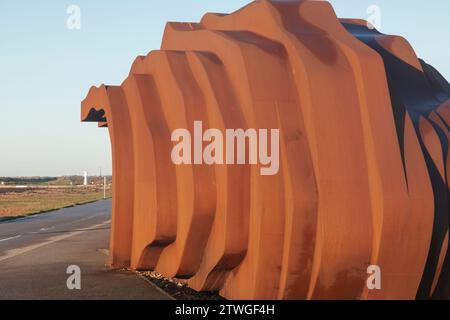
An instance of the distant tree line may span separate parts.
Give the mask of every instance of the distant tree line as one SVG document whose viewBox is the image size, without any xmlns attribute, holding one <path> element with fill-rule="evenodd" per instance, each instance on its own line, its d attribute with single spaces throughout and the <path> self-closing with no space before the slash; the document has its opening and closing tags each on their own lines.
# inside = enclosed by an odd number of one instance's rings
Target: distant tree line
<svg viewBox="0 0 450 320">
<path fill-rule="evenodd" d="M 6 185 L 19 185 L 36 184 L 49 183 L 49 182 L 57 180 L 57 178 L 55 177 L 0 177 L 0 182 L 1 182 Z"/>
<path fill-rule="evenodd" d="M 82 185 L 84 181 L 84 177 L 82 176 L 72 175 L 74 176 L 50 177 L 0 177 L 0 185 L 40 185 L 59 186 Z M 97 176 L 89 176 L 88 179 L 88 185 L 103 185 L 103 177 Z M 107 184 L 112 184 L 112 176 L 105 176 Z"/>
</svg>

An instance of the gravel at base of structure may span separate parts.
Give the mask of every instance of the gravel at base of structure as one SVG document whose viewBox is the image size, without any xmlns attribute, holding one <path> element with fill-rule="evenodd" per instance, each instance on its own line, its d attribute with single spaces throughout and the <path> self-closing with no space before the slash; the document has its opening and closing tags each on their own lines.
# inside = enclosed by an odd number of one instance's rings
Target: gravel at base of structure
<svg viewBox="0 0 450 320">
<path fill-rule="evenodd" d="M 171 296 L 177 300 L 226 300 L 216 292 L 198 292 L 187 286 L 186 282 L 180 279 L 173 279 L 167 278 L 160 274 L 152 271 L 147 271 L 143 272 L 137 272 L 144 277 L 167 293 Z"/>
</svg>

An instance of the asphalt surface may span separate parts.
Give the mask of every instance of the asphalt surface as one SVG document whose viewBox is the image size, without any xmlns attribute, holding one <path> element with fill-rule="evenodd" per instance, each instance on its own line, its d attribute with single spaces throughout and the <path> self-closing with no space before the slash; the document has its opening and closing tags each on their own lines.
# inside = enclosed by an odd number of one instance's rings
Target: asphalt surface
<svg viewBox="0 0 450 320">
<path fill-rule="evenodd" d="M 105 266 L 107 258 L 110 227 L 111 200 L 106 200 L 84 205 L 55 211 L 30 217 L 0 223 L 0 299 L 94 299 L 142 299 L 149 300 L 170 299 L 167 295 L 153 285 L 133 273 L 125 271 L 110 271 Z M 81 289 L 68 290 L 67 279 L 72 274 L 67 274 L 67 268 L 72 265 L 79 266 L 81 273 Z"/>
</svg>

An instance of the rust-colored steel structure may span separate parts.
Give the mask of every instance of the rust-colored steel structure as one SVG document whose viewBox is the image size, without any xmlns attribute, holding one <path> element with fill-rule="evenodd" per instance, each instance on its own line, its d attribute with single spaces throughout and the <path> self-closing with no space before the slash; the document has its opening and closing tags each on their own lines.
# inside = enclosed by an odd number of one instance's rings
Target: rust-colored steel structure
<svg viewBox="0 0 450 320">
<path fill-rule="evenodd" d="M 368 27 L 365 21 L 337 18 L 330 4 L 324 1 L 261 1 L 254 2 L 231 14 L 206 14 L 200 23 L 167 23 L 161 49 L 136 59 L 126 80 L 119 86 L 92 87 L 82 105 L 82 121 L 95 121 L 109 129 L 113 156 L 113 213 L 110 258 L 111 266 L 154 270 L 169 277 L 187 278 L 191 287 L 198 290 L 219 290 L 224 297 L 234 299 L 419 299 L 450 297 L 449 192 L 450 85 L 436 70 L 419 59 L 407 41 L 400 37 L 382 34 Z M 175 165 L 171 159 L 171 133 L 178 128 L 193 130 L 194 120 L 202 120 L 204 128 L 278 128 L 280 132 L 280 171 L 275 176 L 259 175 L 260 165 Z M 382 289 L 370 290 L 366 284 L 368 265 L 379 265 L 381 272 Z"/>
</svg>

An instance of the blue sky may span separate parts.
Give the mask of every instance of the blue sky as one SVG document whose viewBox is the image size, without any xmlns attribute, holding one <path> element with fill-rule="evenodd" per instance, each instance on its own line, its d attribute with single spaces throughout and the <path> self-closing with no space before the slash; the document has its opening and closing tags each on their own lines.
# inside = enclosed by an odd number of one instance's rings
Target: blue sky
<svg viewBox="0 0 450 320">
<path fill-rule="evenodd" d="M 111 157 L 107 130 L 98 129 L 94 124 L 84 124 L 79 121 L 80 103 L 91 85 L 108 84 L 120 84 L 127 75 L 134 57 L 159 48 L 164 27 L 166 21 L 198 21 L 204 12 L 232 12 L 249 1 L 231 0 L 226 1 L 208 0 L 167 0 L 163 1 L 143 0 L 115 1 L 98 0 L 44 1 L 18 0 L 16 1 L 0 1 L 0 176 L 59 175 L 81 174 L 85 170 L 97 175 L 101 167 L 104 174 L 111 173 Z M 448 61 L 450 49 L 450 18 L 450 0 L 421 1 L 397 0 L 331 0 L 339 17 L 357 17 L 366 19 L 369 15 L 366 11 L 369 5 L 380 6 L 382 32 L 402 35 L 410 41 L 418 55 L 439 69 L 450 80 L 450 65 Z M 81 30 L 70 30 L 65 26 L 68 16 L 66 12 L 68 5 L 78 5 L 81 10 Z"/>
</svg>

